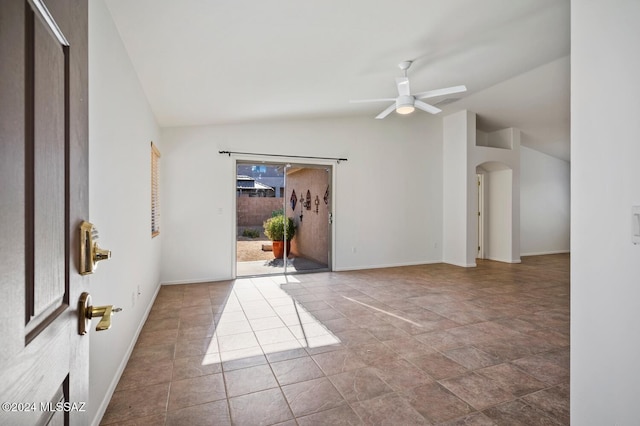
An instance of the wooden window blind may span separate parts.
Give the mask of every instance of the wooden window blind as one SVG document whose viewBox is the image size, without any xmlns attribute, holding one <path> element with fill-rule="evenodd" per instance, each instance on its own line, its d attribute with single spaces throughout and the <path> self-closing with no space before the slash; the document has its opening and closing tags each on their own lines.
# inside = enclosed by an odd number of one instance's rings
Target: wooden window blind
<svg viewBox="0 0 640 426">
<path fill-rule="evenodd" d="M 158 236 L 160 232 L 159 219 L 160 214 L 159 211 L 159 161 L 161 154 L 155 145 L 151 141 L 151 233 L 152 237 Z"/>
</svg>

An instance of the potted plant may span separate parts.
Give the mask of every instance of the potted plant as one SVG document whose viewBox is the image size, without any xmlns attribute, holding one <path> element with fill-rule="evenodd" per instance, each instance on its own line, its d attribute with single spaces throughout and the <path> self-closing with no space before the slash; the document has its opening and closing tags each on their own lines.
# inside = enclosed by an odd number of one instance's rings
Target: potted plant
<svg viewBox="0 0 640 426">
<path fill-rule="evenodd" d="M 284 246 L 283 242 L 285 237 L 285 216 L 282 214 L 278 214 L 266 220 L 263 224 L 265 235 L 272 241 L 273 253 L 275 258 L 283 258 L 284 250 Z M 287 253 L 290 253 L 290 241 L 294 236 L 296 231 L 296 227 L 292 219 L 286 216 L 286 222 L 287 224 L 286 231 Z"/>
</svg>

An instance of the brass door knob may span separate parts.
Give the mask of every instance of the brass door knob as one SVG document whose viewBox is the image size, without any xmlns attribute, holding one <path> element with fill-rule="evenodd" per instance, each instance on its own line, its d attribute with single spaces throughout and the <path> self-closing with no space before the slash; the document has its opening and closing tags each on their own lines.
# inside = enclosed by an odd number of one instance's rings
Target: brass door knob
<svg viewBox="0 0 640 426">
<path fill-rule="evenodd" d="M 101 317 L 100 321 L 96 327 L 96 331 L 101 331 L 108 330 L 111 326 L 111 318 L 113 313 L 122 311 L 122 308 L 114 308 L 113 305 L 97 306 L 91 306 L 91 297 L 88 292 L 83 292 L 79 300 L 78 305 L 79 327 L 78 331 L 81 336 L 87 333 L 90 320 L 95 317 Z"/>
</svg>

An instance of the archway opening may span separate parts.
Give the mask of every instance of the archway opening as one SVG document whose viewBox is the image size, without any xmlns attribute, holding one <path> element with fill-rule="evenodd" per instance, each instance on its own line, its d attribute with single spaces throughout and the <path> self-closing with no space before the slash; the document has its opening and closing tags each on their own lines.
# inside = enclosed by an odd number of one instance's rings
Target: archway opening
<svg viewBox="0 0 640 426">
<path fill-rule="evenodd" d="M 478 258 L 488 259 L 507 262 L 511 262 L 513 253 L 513 194 L 513 169 L 504 163 L 491 161 L 480 164 L 475 168 L 478 176 L 478 220 L 477 224 L 478 246 Z"/>
</svg>

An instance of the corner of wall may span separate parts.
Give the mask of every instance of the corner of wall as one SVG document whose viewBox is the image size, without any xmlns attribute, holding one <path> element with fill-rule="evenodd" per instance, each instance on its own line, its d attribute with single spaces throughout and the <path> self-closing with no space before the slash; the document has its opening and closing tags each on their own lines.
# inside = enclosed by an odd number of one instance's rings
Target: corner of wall
<svg viewBox="0 0 640 426">
<path fill-rule="evenodd" d="M 114 317 L 113 325 L 108 332 L 94 333 L 90 338 L 89 393 L 88 416 L 96 423 L 100 421 L 160 287 L 159 265 L 163 234 L 155 238 L 151 237 L 151 173 L 150 158 L 152 141 L 162 149 L 159 128 L 105 2 L 96 0 L 89 3 L 89 196 L 90 220 L 100 230 L 101 244 L 113 252 L 112 258 L 100 266 L 90 278 L 92 298 L 96 304 L 111 304 L 124 309 Z"/>
</svg>

